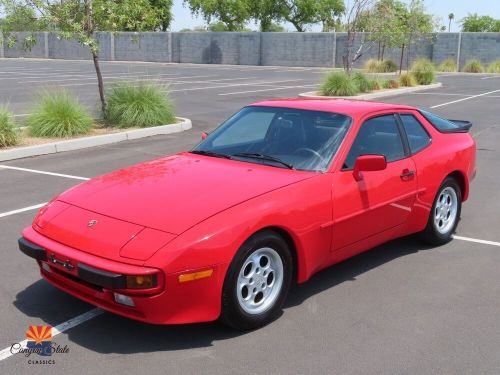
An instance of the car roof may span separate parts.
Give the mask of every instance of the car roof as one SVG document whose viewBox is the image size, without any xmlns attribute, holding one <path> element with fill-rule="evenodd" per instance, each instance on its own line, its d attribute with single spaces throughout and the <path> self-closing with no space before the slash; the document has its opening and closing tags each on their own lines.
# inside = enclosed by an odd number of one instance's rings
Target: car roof
<svg viewBox="0 0 500 375">
<path fill-rule="evenodd" d="M 261 106 L 287 108 L 322 111 L 339 113 L 351 116 L 360 116 L 374 112 L 386 110 L 415 110 L 414 107 L 404 105 L 378 102 L 358 100 L 329 98 L 319 99 L 297 98 L 280 98 L 253 103 L 251 106 Z"/>
</svg>

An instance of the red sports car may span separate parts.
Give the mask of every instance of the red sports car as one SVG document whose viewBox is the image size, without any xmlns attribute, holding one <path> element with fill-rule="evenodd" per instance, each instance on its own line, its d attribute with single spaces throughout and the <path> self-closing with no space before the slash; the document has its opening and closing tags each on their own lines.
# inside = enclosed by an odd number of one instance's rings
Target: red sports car
<svg viewBox="0 0 500 375">
<path fill-rule="evenodd" d="M 439 245 L 450 240 L 459 220 L 462 202 L 468 199 L 470 182 L 475 174 L 475 142 L 468 132 L 471 124 L 465 121 L 447 120 L 410 106 L 362 101 L 284 99 L 261 102 L 245 107 L 210 134 L 192 150 L 141 164 L 92 179 L 56 197 L 38 213 L 31 227 L 25 229 L 19 243 L 21 251 L 37 260 L 43 277 L 57 287 L 83 300 L 120 315 L 150 323 L 169 324 L 221 320 L 234 328 L 251 329 L 264 325 L 278 316 L 292 282 L 306 282 L 317 271 L 392 239 L 418 232 L 428 242 Z"/>
</svg>

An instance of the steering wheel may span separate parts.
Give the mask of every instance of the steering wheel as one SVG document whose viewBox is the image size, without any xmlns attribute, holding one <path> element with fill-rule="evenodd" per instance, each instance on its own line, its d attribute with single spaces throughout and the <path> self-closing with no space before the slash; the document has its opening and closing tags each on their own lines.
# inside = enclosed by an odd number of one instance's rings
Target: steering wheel
<svg viewBox="0 0 500 375">
<path fill-rule="evenodd" d="M 297 154 L 304 151 L 311 154 L 317 158 L 321 160 L 321 162 L 325 162 L 325 160 L 323 156 L 322 156 L 316 151 L 310 148 L 304 147 L 303 147 L 294 151 L 293 154 Z"/>
</svg>

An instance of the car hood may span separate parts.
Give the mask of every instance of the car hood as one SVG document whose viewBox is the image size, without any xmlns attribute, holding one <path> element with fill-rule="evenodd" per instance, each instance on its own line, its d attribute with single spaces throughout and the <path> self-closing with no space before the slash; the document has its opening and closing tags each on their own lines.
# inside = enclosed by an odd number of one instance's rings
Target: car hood
<svg viewBox="0 0 500 375">
<path fill-rule="evenodd" d="M 315 173 L 291 170 L 244 162 L 198 155 L 187 153 L 184 153 L 140 164 L 92 179 L 62 194 L 58 200 L 83 209 L 133 224 L 174 234 L 180 234 L 194 225 L 228 208 L 265 193 L 312 177 Z"/>
</svg>

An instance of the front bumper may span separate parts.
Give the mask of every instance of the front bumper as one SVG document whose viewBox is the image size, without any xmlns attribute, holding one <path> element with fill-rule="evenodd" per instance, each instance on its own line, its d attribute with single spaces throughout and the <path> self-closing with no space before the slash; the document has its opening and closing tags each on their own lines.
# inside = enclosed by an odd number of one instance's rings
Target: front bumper
<svg viewBox="0 0 500 375">
<path fill-rule="evenodd" d="M 42 277 L 56 287 L 82 300 L 119 315 L 153 324 L 174 324 L 209 321 L 216 320 L 220 314 L 220 303 L 223 278 L 227 264 L 211 266 L 214 271 L 210 278 L 179 284 L 179 275 L 186 271 L 168 274 L 149 267 L 128 264 L 101 258 L 61 244 L 38 233 L 30 227 L 23 230 L 23 236 L 19 241 L 19 248 L 25 254 L 37 260 Z M 145 274 L 156 272 L 159 278 L 158 287 L 144 290 L 123 289 L 123 276 Z M 135 306 L 131 307 L 115 302 L 114 293 L 118 293 L 131 297 Z"/>
</svg>

